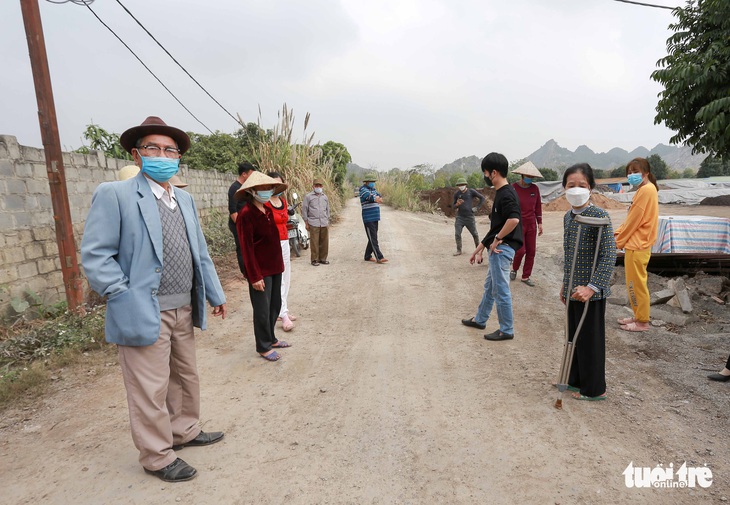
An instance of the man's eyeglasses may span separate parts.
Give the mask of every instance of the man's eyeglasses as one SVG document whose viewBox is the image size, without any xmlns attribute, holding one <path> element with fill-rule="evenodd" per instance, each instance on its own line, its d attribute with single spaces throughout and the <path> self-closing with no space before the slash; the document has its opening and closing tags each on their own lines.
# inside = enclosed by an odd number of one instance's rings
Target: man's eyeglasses
<svg viewBox="0 0 730 505">
<path fill-rule="evenodd" d="M 137 149 L 144 149 L 148 151 L 153 157 L 159 157 L 163 153 L 165 157 L 172 158 L 177 158 L 181 156 L 181 152 L 178 148 L 168 147 L 162 148 L 158 146 L 152 145 L 138 146 Z"/>
</svg>

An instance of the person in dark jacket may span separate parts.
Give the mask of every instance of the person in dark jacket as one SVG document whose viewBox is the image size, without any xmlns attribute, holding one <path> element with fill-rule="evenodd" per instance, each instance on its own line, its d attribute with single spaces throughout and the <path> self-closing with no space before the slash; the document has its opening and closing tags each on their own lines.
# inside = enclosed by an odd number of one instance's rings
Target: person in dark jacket
<svg viewBox="0 0 730 505">
<path fill-rule="evenodd" d="M 453 256 L 457 256 L 462 254 L 462 232 L 465 226 L 473 238 L 476 248 L 479 243 L 479 237 L 476 225 L 475 215 L 477 211 L 485 202 L 485 197 L 474 189 L 468 188 L 466 179 L 462 177 L 457 180 L 457 190 L 453 197 L 452 207 L 456 209 L 455 232 L 456 251 Z M 475 200 L 479 201 L 476 204 Z"/>
<path fill-rule="evenodd" d="M 383 201 L 382 197 L 379 192 L 375 189 L 375 183 L 377 178 L 375 172 L 368 172 L 363 179 L 363 184 L 359 189 L 359 196 L 362 209 L 362 218 L 368 240 L 364 256 L 364 260 L 370 262 L 376 262 L 382 264 L 388 262 L 381 251 L 379 246 L 378 237 L 378 230 L 380 218 L 380 205 Z"/>
<path fill-rule="evenodd" d="M 251 163 L 245 161 L 238 164 L 238 178 L 230 185 L 228 193 L 228 207 L 229 215 L 228 226 L 234 238 L 239 269 L 243 274 L 244 270 L 243 260 L 236 225 L 237 217 L 242 208 L 245 203 L 244 199 L 236 200 L 235 195 L 245 181 L 256 169 Z"/>
</svg>

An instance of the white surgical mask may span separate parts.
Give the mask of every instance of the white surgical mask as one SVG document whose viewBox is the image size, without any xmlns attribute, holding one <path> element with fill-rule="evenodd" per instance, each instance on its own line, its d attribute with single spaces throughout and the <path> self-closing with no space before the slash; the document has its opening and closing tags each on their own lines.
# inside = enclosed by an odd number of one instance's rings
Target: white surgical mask
<svg viewBox="0 0 730 505">
<path fill-rule="evenodd" d="M 566 190 L 565 193 L 566 198 L 570 204 L 574 207 L 581 207 L 585 205 L 588 201 L 590 197 L 590 190 L 586 188 L 575 187 Z"/>
<path fill-rule="evenodd" d="M 459 188 L 458 189 L 463 192 L 467 189 L 467 186 L 461 185 L 457 187 Z"/>
<path fill-rule="evenodd" d="M 320 194 L 322 193 L 323 189 L 320 187 L 315 187 L 314 190 L 315 193 Z"/>
</svg>

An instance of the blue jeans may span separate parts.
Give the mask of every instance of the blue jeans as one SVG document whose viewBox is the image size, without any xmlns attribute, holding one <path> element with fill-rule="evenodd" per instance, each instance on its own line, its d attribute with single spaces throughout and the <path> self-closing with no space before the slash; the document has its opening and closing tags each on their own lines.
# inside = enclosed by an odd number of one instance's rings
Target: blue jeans
<svg viewBox="0 0 730 505">
<path fill-rule="evenodd" d="M 490 253 L 488 257 L 488 272 L 484 286 L 484 294 L 473 321 L 484 325 L 488 320 L 493 306 L 496 301 L 497 314 L 501 332 L 514 335 L 512 301 L 509 283 L 509 274 L 515 253 L 514 249 L 505 244 L 501 244 L 497 247 L 502 253 Z"/>
</svg>

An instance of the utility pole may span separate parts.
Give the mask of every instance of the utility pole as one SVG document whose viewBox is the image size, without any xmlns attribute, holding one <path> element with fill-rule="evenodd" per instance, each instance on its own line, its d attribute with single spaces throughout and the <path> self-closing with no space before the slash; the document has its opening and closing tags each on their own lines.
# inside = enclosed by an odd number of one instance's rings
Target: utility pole
<svg viewBox="0 0 730 505">
<path fill-rule="evenodd" d="M 56 114 L 38 1 L 34 0 L 20 0 L 28 45 L 38 107 L 38 113 L 42 140 L 44 149 L 54 215 L 55 229 L 67 302 L 70 311 L 77 312 L 83 307 L 83 290 L 77 257 L 71 217 Z"/>
</svg>

